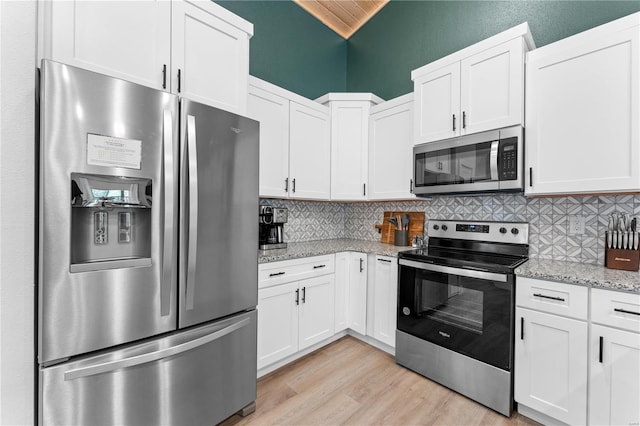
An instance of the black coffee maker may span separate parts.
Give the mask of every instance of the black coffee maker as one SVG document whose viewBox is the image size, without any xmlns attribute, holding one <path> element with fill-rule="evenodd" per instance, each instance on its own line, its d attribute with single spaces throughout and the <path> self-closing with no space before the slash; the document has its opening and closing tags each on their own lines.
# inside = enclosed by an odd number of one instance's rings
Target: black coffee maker
<svg viewBox="0 0 640 426">
<path fill-rule="evenodd" d="M 264 250 L 273 249 L 286 248 L 287 244 L 284 240 L 284 235 L 283 228 L 288 219 L 288 209 L 262 205 L 259 208 L 259 249 Z"/>
</svg>

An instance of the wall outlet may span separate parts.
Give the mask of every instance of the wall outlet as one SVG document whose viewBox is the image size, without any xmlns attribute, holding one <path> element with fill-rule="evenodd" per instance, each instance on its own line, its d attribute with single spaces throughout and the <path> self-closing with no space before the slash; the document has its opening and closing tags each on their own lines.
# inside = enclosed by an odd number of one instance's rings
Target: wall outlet
<svg viewBox="0 0 640 426">
<path fill-rule="evenodd" d="M 569 215 L 569 222 L 568 235 L 580 235 L 584 234 L 585 230 L 585 219 L 583 216 L 573 215 Z"/>
</svg>

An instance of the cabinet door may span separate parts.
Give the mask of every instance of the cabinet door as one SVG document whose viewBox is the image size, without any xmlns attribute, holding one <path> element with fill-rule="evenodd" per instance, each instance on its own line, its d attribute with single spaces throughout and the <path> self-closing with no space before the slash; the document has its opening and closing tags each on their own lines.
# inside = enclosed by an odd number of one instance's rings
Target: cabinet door
<svg viewBox="0 0 640 426">
<path fill-rule="evenodd" d="M 349 266 L 350 252 L 343 252 L 335 254 L 335 295 L 334 332 L 336 333 L 348 328 L 348 307 L 349 285 Z"/>
<path fill-rule="evenodd" d="M 524 51 L 522 38 L 518 37 L 509 42 L 497 46 L 465 59 L 461 61 L 461 87 L 460 91 L 461 99 L 461 134 L 469 134 L 524 123 Z"/>
<path fill-rule="evenodd" d="M 640 417 L 640 334 L 592 324 L 591 332 L 590 357 L 590 382 L 589 415 L 590 425 L 616 425 L 639 424 Z"/>
<path fill-rule="evenodd" d="M 348 308 L 349 328 L 363 335 L 366 335 L 367 299 L 367 255 L 363 253 L 351 253 L 349 264 L 349 301 Z"/>
<path fill-rule="evenodd" d="M 151 1 L 76 1 L 42 2 L 44 20 L 43 33 L 41 40 L 41 56 L 50 59 L 158 89 L 169 90 L 168 81 L 170 69 L 171 41 L 171 3 L 163 0 Z M 166 67 L 167 79 L 163 88 L 163 71 Z"/>
<path fill-rule="evenodd" d="M 331 105 L 331 199 L 352 201 L 357 200 L 366 200 L 366 194 L 368 158 L 368 125 L 370 102 L 364 101 L 333 101 Z"/>
<path fill-rule="evenodd" d="M 259 175 L 259 196 L 264 197 L 286 197 L 288 193 L 289 139 L 289 100 L 253 86 L 249 86 L 248 109 L 248 116 L 260 122 L 260 152 Z"/>
<path fill-rule="evenodd" d="M 240 114 L 246 114 L 249 67 L 249 34 L 243 30 L 229 22 L 229 12 L 212 2 L 193 2 L 185 0 L 172 1 L 172 91 L 195 101 Z M 233 15 L 234 21 L 238 20 L 238 25 L 245 26 L 249 23 Z"/>
<path fill-rule="evenodd" d="M 518 403 L 538 411 L 560 421 L 570 424 L 586 424 L 587 400 L 586 380 L 587 374 L 587 323 L 558 316 L 517 307 L 516 312 L 515 359 L 515 399 Z"/>
<path fill-rule="evenodd" d="M 526 159 L 532 179 L 525 187 L 526 194 L 581 193 L 638 191 L 640 187 L 639 101 L 640 97 L 640 35 L 637 27 L 604 37 L 588 37 L 582 44 L 575 38 L 570 49 L 551 45 L 540 52 L 532 53 L 527 63 L 526 105 L 527 149 Z"/>
<path fill-rule="evenodd" d="M 369 125 L 369 158 L 368 199 L 373 200 L 384 199 L 388 200 L 413 198 L 412 161 L 413 133 L 413 100 L 393 107 L 371 114 Z"/>
<path fill-rule="evenodd" d="M 375 256 L 375 276 L 373 286 L 374 298 L 374 310 L 371 316 L 374 323 L 374 338 L 390 346 L 395 347 L 396 315 L 397 293 L 397 262 L 395 258 L 380 256 Z"/>
<path fill-rule="evenodd" d="M 460 134 L 461 123 L 460 110 L 460 63 L 456 63 L 418 78 L 414 83 L 415 103 L 414 120 L 414 135 L 416 144 L 454 137 Z"/>
<path fill-rule="evenodd" d="M 298 310 L 299 302 L 298 283 L 296 282 L 260 289 L 258 293 L 258 352 L 257 369 L 262 368 L 286 357 L 298 351 Z"/>
<path fill-rule="evenodd" d="M 320 105 L 312 107 L 292 102 L 290 102 L 290 194 L 291 198 L 316 199 L 328 200 L 330 196 L 330 119 L 328 108 Z"/>
<path fill-rule="evenodd" d="M 302 350 L 334 335 L 334 296 L 335 276 L 331 274 L 305 280 L 299 282 L 300 294 L 299 317 L 299 349 Z"/>
</svg>

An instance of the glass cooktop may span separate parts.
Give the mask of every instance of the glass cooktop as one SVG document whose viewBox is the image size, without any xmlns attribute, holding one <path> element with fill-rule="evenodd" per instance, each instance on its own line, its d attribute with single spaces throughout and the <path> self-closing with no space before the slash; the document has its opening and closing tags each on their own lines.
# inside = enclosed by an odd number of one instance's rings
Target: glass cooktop
<svg viewBox="0 0 640 426">
<path fill-rule="evenodd" d="M 496 272 L 511 273 L 518 266 L 527 261 L 527 257 L 504 255 L 500 254 L 468 251 L 452 249 L 432 248 L 416 249 L 398 253 L 398 257 L 424 262 L 453 267 L 465 268 L 485 270 L 491 272 Z"/>
</svg>

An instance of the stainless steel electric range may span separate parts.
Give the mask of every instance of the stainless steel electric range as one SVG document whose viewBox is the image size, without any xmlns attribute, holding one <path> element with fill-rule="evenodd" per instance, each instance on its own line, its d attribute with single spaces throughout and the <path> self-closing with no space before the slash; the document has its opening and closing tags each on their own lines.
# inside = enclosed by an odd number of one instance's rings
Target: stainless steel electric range
<svg viewBox="0 0 640 426">
<path fill-rule="evenodd" d="M 398 297 L 396 348 L 396 362 L 481 403 L 508 417 L 513 409 L 513 381 L 512 377 L 514 332 L 515 268 L 527 260 L 529 224 L 525 223 L 474 222 L 430 220 L 428 232 L 428 247 L 399 253 Z"/>
</svg>

